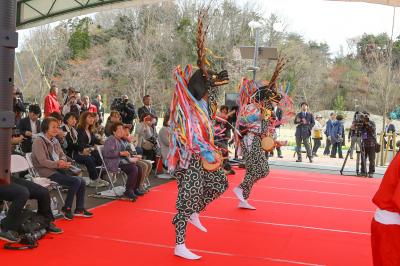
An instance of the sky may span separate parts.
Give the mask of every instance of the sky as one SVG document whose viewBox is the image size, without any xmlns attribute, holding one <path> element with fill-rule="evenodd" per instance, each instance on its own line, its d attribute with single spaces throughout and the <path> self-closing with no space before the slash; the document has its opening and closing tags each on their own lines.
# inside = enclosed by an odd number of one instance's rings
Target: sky
<svg viewBox="0 0 400 266">
<path fill-rule="evenodd" d="M 277 14 L 287 26 L 287 31 L 296 32 L 304 36 L 306 40 L 312 40 L 320 42 L 326 42 L 330 47 L 333 57 L 341 51 L 348 54 L 347 41 L 350 38 L 358 37 L 365 33 L 377 34 L 385 32 L 390 36 L 391 32 L 393 12 L 393 8 L 389 6 L 363 3 L 352 3 L 336 1 L 314 0 L 237 0 L 242 4 L 249 3 L 260 8 L 266 18 L 272 13 Z M 395 24 L 394 37 L 400 36 L 400 8 L 397 8 L 397 17 Z M 20 31 L 20 42 L 23 42 L 25 37 L 29 34 L 29 30 Z"/>
<path fill-rule="evenodd" d="M 385 32 L 391 35 L 393 15 L 393 7 L 381 5 L 362 3 L 354 3 L 335 1 L 313 0 L 255 0 L 257 4 L 261 7 L 266 17 L 273 13 L 278 14 L 288 25 L 288 30 L 302 34 L 308 40 L 314 40 L 320 42 L 325 42 L 330 46 L 332 55 L 337 54 L 343 46 L 344 53 L 348 53 L 347 44 L 347 40 L 351 38 L 358 37 L 365 33 L 377 34 Z M 400 34 L 400 8 L 397 8 L 394 32 L 394 39 Z"/>
</svg>

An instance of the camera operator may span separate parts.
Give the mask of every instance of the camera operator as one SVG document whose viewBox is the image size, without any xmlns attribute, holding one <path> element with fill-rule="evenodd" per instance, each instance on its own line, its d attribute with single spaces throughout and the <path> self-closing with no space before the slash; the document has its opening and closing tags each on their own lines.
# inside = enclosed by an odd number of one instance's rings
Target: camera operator
<svg viewBox="0 0 400 266">
<path fill-rule="evenodd" d="M 362 144 L 361 151 L 362 149 L 361 160 L 361 171 L 360 176 L 366 176 L 366 162 L 368 157 L 369 163 L 369 168 L 368 177 L 372 178 L 375 171 L 376 144 L 377 146 L 376 137 L 376 127 L 374 122 L 369 119 L 369 113 L 365 112 L 361 113 L 356 113 L 353 123 L 356 133 L 356 135 L 358 130 L 362 141 L 361 146 Z"/>
<path fill-rule="evenodd" d="M 127 95 L 123 95 L 122 98 L 122 103 L 121 103 L 117 106 L 117 110 L 119 111 L 121 115 L 122 123 L 127 124 L 133 125 L 133 120 L 137 117 L 135 109 L 135 107 L 131 102 L 130 104 L 129 99 Z"/>
</svg>

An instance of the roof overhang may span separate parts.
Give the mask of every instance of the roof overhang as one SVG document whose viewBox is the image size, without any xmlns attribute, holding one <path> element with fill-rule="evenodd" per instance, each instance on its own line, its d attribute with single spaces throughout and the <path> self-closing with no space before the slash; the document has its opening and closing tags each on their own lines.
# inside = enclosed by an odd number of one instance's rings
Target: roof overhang
<svg viewBox="0 0 400 266">
<path fill-rule="evenodd" d="M 328 0 L 330 1 L 334 1 L 351 2 L 361 2 L 374 4 L 378 4 L 391 6 L 398 7 L 400 6 L 400 0 Z"/>
<path fill-rule="evenodd" d="M 74 17 L 101 11 L 108 11 L 112 9 L 119 9 L 147 4 L 152 4 L 167 1 L 155 0 L 17 0 L 17 30 L 24 29 L 42 25 Z"/>
</svg>

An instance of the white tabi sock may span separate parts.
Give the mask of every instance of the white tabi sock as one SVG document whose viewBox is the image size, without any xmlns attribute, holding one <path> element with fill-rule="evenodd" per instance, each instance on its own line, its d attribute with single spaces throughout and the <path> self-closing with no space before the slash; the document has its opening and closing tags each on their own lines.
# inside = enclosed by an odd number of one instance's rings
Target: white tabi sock
<svg viewBox="0 0 400 266">
<path fill-rule="evenodd" d="M 175 255 L 189 260 L 197 260 L 201 258 L 201 256 L 199 256 L 191 252 L 185 245 L 186 244 L 178 244 L 180 245 L 176 245 L 174 252 Z"/>
<path fill-rule="evenodd" d="M 245 201 L 243 194 L 243 189 L 239 187 L 235 187 L 233 190 L 233 191 L 236 196 L 241 202 L 244 201 Z"/>
<path fill-rule="evenodd" d="M 256 210 L 256 208 L 248 203 L 246 199 L 245 201 L 240 201 L 240 202 L 238 207 L 243 209 Z"/>
<path fill-rule="evenodd" d="M 189 221 L 189 222 L 199 229 L 200 230 L 204 232 L 207 232 L 207 230 L 201 223 L 199 219 L 199 213 L 194 213 L 190 216 Z"/>
</svg>

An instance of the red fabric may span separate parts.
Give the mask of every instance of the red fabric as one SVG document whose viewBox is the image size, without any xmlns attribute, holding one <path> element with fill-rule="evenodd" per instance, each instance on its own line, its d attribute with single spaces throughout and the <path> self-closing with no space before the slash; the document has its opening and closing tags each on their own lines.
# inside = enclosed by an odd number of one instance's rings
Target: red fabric
<svg viewBox="0 0 400 266">
<path fill-rule="evenodd" d="M 49 93 L 45 98 L 44 112 L 45 118 L 49 116 L 51 113 L 56 112 L 61 114 L 60 105 L 57 99 L 56 95 Z"/>
<path fill-rule="evenodd" d="M 63 235 L 49 235 L 39 243 L 39 248 L 22 252 L 4 250 L 0 247 L 0 265 L 27 265 L 40 266 L 67 265 L 80 266 L 94 265 L 98 266 L 113 265 L 186 266 L 279 266 L 292 265 L 371 266 L 372 262 L 369 231 L 374 208 L 369 196 L 377 189 L 379 179 L 365 179 L 296 171 L 272 170 L 268 177 L 259 181 L 254 187 L 250 201 L 257 208 L 256 212 L 237 209 L 238 202 L 232 191 L 244 176 L 245 171 L 236 169 L 237 175 L 229 176 L 230 188 L 222 197 L 211 203 L 201 216 L 202 223 L 209 231 L 205 234 L 188 224 L 187 246 L 203 257 L 199 262 L 187 261 L 173 256 L 175 231 L 171 221 L 175 213 L 175 203 L 177 194 L 176 181 L 155 188 L 134 203 L 126 201 L 114 201 L 93 210 L 94 217 L 90 219 L 76 217 L 73 221 L 57 220 L 56 224 L 64 230 Z M 328 231 L 317 228 L 333 229 Z"/>
<path fill-rule="evenodd" d="M 400 156 L 399 152 L 392 161 L 386 171 L 380 186 L 378 190 L 373 199 L 374 204 L 378 206 L 380 209 L 389 211 L 394 212 L 400 213 Z"/>
<path fill-rule="evenodd" d="M 93 113 L 97 113 L 98 111 L 96 106 L 92 104 L 91 103 L 88 109 L 88 111 Z"/>
<path fill-rule="evenodd" d="M 400 225 L 385 225 L 378 222 L 373 219 L 371 225 L 371 240 L 373 259 L 374 266 L 400 266 Z"/>
</svg>

